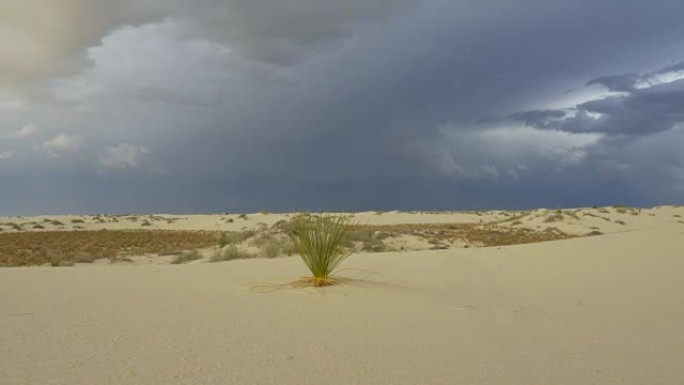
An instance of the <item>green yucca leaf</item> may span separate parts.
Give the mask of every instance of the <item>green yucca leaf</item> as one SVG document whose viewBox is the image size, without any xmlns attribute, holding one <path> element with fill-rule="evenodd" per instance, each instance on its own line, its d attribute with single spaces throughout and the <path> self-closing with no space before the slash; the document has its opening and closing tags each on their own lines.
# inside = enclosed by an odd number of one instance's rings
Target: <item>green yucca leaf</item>
<svg viewBox="0 0 684 385">
<path fill-rule="evenodd" d="M 341 262 L 351 254 L 350 243 L 350 232 L 348 228 L 349 221 L 347 217 L 323 215 L 299 219 L 294 222 L 294 231 L 290 234 L 296 250 L 312 274 L 317 285 L 324 286 L 328 284 L 328 278 Z"/>
</svg>

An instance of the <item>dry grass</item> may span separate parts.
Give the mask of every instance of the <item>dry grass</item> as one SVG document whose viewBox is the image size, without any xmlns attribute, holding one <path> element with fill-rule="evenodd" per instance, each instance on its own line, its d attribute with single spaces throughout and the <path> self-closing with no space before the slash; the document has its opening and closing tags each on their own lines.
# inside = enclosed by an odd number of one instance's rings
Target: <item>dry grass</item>
<svg viewBox="0 0 684 385">
<path fill-rule="evenodd" d="M 550 227 L 542 231 L 538 231 L 525 228 L 501 227 L 494 225 L 487 225 L 468 223 L 461 224 L 411 224 L 389 225 L 372 225 L 356 226 L 356 231 L 382 231 L 393 236 L 406 235 L 411 235 L 424 238 L 434 245 L 442 245 L 459 241 L 464 242 L 471 246 L 488 247 L 532 243 L 565 239 L 574 237 L 555 228 Z"/>
<path fill-rule="evenodd" d="M 13 233 L 0 233 L 0 266 L 13 266 L 36 265 L 56 262 L 61 265 L 71 262 L 91 262 L 98 259 L 105 258 L 115 260 L 128 256 L 151 254 L 173 254 L 179 251 L 209 247 L 216 244 L 216 235 L 212 232 L 182 231 L 134 231 L 103 230 L 99 231 L 56 231 Z"/>
<path fill-rule="evenodd" d="M 240 250 L 236 245 L 232 244 L 227 246 L 221 250 L 218 250 L 215 254 L 210 257 L 209 262 L 221 262 L 233 260 L 238 259 L 243 259 L 250 258 L 253 256 L 247 252 Z"/>
<path fill-rule="evenodd" d="M 223 261 L 242 258 L 290 256 L 296 253 L 289 237 L 293 233 L 297 223 L 309 218 L 309 214 L 300 214 L 269 227 L 264 225 L 257 229 L 229 232 L 137 230 L 61 231 L 12 232 L 7 230 L 20 226 L 15 223 L 0 223 L 5 231 L 0 231 L 0 266 L 15 266 L 49 264 L 57 266 L 90 262 L 104 258 L 117 261 L 129 256 L 152 254 L 173 255 L 180 259 L 183 251 L 219 246 L 220 250 L 209 258 L 214 261 Z M 557 240 L 574 237 L 554 228 L 538 231 L 517 226 L 521 216 L 511 216 L 500 223 L 483 224 L 476 223 L 430 224 L 364 225 L 351 226 L 351 242 L 357 251 L 372 252 L 391 251 L 398 247 L 391 239 L 404 236 L 418 237 L 426 240 L 434 250 L 455 247 L 481 247 L 509 245 Z M 54 224 L 54 220 L 46 219 L 45 223 Z"/>
<path fill-rule="evenodd" d="M 171 262 L 171 264 L 182 264 L 197 260 L 202 258 L 202 255 L 196 250 L 191 250 L 189 251 L 185 251 L 176 256 Z"/>
</svg>

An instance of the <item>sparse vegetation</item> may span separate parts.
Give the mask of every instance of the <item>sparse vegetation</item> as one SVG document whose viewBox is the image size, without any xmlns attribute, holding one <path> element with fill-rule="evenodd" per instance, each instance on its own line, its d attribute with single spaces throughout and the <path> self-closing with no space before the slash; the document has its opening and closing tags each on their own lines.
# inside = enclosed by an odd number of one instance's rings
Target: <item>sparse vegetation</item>
<svg viewBox="0 0 684 385">
<path fill-rule="evenodd" d="M 563 219 L 563 215 L 558 213 L 552 215 L 550 215 L 545 218 L 544 223 L 551 223 L 564 220 Z"/>
<path fill-rule="evenodd" d="M 192 250 L 188 251 L 185 251 L 175 257 L 171 262 L 171 264 L 182 264 L 197 260 L 202 258 L 202 255 L 196 250 Z"/>
<path fill-rule="evenodd" d="M 162 231 L 148 230 L 142 231 L 101 230 L 97 231 L 50 231 L 14 233 L 8 232 L 0 234 L 0 266 L 13 266 L 38 265 L 53 262 L 47 257 L 58 258 L 75 262 L 91 262 L 98 259 L 105 258 L 115 260 L 129 256 L 152 254 L 169 254 L 176 251 L 196 249 L 214 246 L 216 243 L 215 232 L 179 231 Z"/>
<path fill-rule="evenodd" d="M 71 223 L 76 224 L 81 224 L 86 223 L 81 219 L 73 219 L 72 218 Z"/>
<path fill-rule="evenodd" d="M 236 245 L 231 244 L 220 250 L 210 257 L 209 262 L 221 262 L 233 260 L 238 259 L 242 259 L 251 258 L 252 256 L 248 253 L 239 249 Z"/>
</svg>

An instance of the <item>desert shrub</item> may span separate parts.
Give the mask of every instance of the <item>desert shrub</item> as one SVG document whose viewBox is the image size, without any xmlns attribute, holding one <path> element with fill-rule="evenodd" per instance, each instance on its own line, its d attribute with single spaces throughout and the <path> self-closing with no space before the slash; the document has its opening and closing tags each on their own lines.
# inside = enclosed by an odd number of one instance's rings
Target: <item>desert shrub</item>
<svg viewBox="0 0 684 385">
<path fill-rule="evenodd" d="M 39 224 L 35 224 L 35 225 L 31 227 L 34 229 L 44 229 L 45 227 Z"/>
<path fill-rule="evenodd" d="M 271 239 L 260 246 L 259 255 L 262 257 L 270 258 L 274 258 L 278 256 L 282 249 L 281 244 L 275 240 Z"/>
<path fill-rule="evenodd" d="M 217 243 L 219 248 L 221 248 L 225 247 L 228 243 L 227 237 L 225 232 L 220 232 L 217 237 Z"/>
<path fill-rule="evenodd" d="M 563 219 L 563 215 L 561 214 L 555 214 L 547 217 L 544 221 L 544 223 L 550 223 L 560 221 L 564 220 Z"/>
<path fill-rule="evenodd" d="M 71 222 L 72 223 L 74 224 L 81 223 L 81 224 L 85 222 L 81 219 L 72 219 Z"/>
<path fill-rule="evenodd" d="M 201 259 L 202 255 L 196 250 L 192 250 L 190 251 L 186 251 L 175 257 L 171 262 L 173 264 L 180 264 L 187 263 L 191 261 Z"/>
<path fill-rule="evenodd" d="M 244 230 L 242 231 L 233 231 L 223 232 L 219 237 L 219 244 L 224 241 L 224 245 L 235 244 L 240 243 L 252 237 L 257 233 L 253 230 Z"/>
<path fill-rule="evenodd" d="M 313 276 L 309 281 L 316 286 L 326 286 L 332 284 L 331 275 L 339 265 L 343 261 L 350 255 L 352 250 L 349 246 L 350 240 L 349 219 L 345 217 L 339 217 L 324 215 L 298 221 L 291 238 L 298 253 Z"/>
<path fill-rule="evenodd" d="M 241 214 L 237 217 L 244 220 L 245 220 L 249 219 L 248 218 L 247 214 L 243 214 L 245 213 Z"/>
<path fill-rule="evenodd" d="M 239 259 L 251 258 L 252 256 L 248 253 L 239 249 L 236 245 L 232 244 L 227 246 L 210 257 L 209 262 L 219 262 L 228 261 L 232 260 Z"/>
<path fill-rule="evenodd" d="M 59 254 L 48 254 L 47 258 L 51 266 L 55 267 L 72 266 L 74 265 L 74 262 L 68 258 L 63 255 Z"/>
<path fill-rule="evenodd" d="M 141 224 L 141 227 L 151 226 L 151 224 L 148 220 L 144 220 Z"/>
<path fill-rule="evenodd" d="M 348 239 L 352 242 L 367 242 L 371 241 L 375 239 L 373 230 L 354 230 L 350 231 Z"/>
<path fill-rule="evenodd" d="M 381 252 L 385 251 L 387 247 L 385 243 L 381 240 L 377 239 L 372 239 L 372 240 L 364 242 L 361 245 L 361 250 L 365 251 L 376 252 Z"/>
</svg>

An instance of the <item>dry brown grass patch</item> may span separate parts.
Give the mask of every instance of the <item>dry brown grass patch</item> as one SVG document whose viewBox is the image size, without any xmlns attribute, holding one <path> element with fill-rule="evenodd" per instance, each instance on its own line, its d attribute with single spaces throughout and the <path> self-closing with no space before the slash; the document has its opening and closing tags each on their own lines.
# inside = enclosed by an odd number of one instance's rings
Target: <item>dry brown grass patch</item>
<svg viewBox="0 0 684 385">
<path fill-rule="evenodd" d="M 118 260 L 126 256 L 130 256 L 150 254 L 170 254 L 182 250 L 189 250 L 213 246 L 216 242 L 215 232 L 179 231 L 155 231 L 139 230 L 135 231 L 115 230 L 101 230 L 99 231 L 53 231 L 0 234 L 0 266 L 12 266 L 35 265 L 50 263 L 54 260 L 67 261 L 89 262 L 99 259 L 106 258 L 112 260 Z"/>
</svg>

